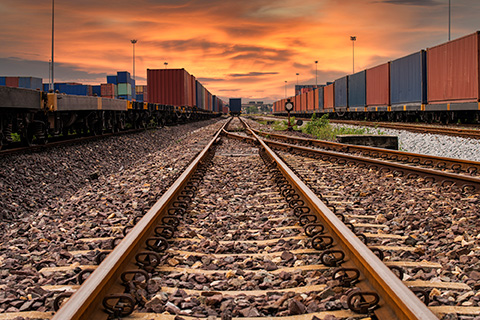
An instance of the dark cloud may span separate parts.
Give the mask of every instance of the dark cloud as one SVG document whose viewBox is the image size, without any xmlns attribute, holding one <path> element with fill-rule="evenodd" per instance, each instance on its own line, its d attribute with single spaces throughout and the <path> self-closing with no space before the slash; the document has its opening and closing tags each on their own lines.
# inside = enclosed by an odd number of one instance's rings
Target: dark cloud
<svg viewBox="0 0 480 320">
<path fill-rule="evenodd" d="M 424 6 L 435 6 L 443 4 L 435 0 L 384 0 L 382 1 L 377 1 L 379 2 L 388 3 L 386 4 L 405 5 Z"/>
<path fill-rule="evenodd" d="M 0 69 L 3 76 L 30 76 L 43 78 L 44 82 L 48 82 L 49 72 L 49 64 L 47 61 L 25 60 L 13 57 L 7 58 L 0 58 Z M 93 81 L 102 79 L 105 83 L 107 73 L 99 73 L 87 72 L 82 70 L 76 66 L 69 64 L 59 63 L 55 63 L 55 79 L 57 82 L 66 81 Z"/>
<path fill-rule="evenodd" d="M 225 81 L 225 79 L 217 78 L 210 78 L 203 77 L 199 78 L 195 78 L 199 81 L 203 83 L 204 82 L 216 82 Z"/>
<path fill-rule="evenodd" d="M 231 74 L 228 76 L 236 78 L 241 77 L 257 77 L 267 75 L 273 75 L 280 74 L 277 72 L 248 72 L 250 73 L 242 74 Z"/>
</svg>

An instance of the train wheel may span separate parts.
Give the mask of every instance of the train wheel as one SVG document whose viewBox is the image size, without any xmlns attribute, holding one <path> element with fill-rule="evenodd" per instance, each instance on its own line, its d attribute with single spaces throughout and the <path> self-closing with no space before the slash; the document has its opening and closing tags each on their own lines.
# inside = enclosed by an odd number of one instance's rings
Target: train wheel
<svg viewBox="0 0 480 320">
<path fill-rule="evenodd" d="M 33 145 L 34 131 L 33 125 L 28 125 L 24 127 L 21 133 L 21 141 L 23 145 L 29 147 Z"/>
</svg>

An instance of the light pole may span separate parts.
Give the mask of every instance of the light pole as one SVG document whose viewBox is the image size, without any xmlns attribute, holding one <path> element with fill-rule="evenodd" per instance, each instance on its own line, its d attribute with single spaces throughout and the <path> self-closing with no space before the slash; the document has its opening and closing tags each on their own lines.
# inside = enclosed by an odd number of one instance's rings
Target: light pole
<svg viewBox="0 0 480 320">
<path fill-rule="evenodd" d="M 135 44 L 138 42 L 136 41 L 138 40 L 135 39 L 131 40 L 131 42 L 133 46 L 133 80 L 135 80 Z"/>
<path fill-rule="evenodd" d="M 287 97 L 287 81 L 285 81 L 285 100 Z"/>
<path fill-rule="evenodd" d="M 351 36 L 350 39 L 352 42 L 352 75 L 354 72 L 354 43 L 356 40 L 356 36 Z"/>
<path fill-rule="evenodd" d="M 52 0 L 52 34 L 51 53 L 51 77 L 50 88 L 49 88 L 53 93 L 54 89 L 54 0 Z"/>
<path fill-rule="evenodd" d="M 449 4 L 448 21 L 448 41 L 452 40 L 451 39 L 451 0 L 449 0 Z"/>
<path fill-rule="evenodd" d="M 166 69 L 167 69 L 168 63 L 169 62 L 164 62 L 165 68 Z"/>
<path fill-rule="evenodd" d="M 316 74 L 315 81 L 316 79 L 315 85 L 316 89 L 318 86 L 317 79 L 317 75 L 318 71 L 317 73 L 318 69 L 318 61 L 315 61 L 316 70 Z"/>
<path fill-rule="evenodd" d="M 296 73 L 297 79 L 297 83 L 296 83 L 298 87 L 298 79 L 299 73 Z"/>
</svg>

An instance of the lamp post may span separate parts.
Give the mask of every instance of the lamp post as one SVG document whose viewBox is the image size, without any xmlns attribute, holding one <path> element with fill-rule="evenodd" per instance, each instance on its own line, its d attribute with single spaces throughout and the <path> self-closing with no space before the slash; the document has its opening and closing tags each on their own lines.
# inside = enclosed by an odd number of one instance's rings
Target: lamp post
<svg viewBox="0 0 480 320">
<path fill-rule="evenodd" d="M 299 73 L 296 73 L 297 79 L 297 83 L 296 83 L 298 87 L 298 79 Z"/>
<path fill-rule="evenodd" d="M 165 68 L 166 69 L 167 69 L 168 63 L 169 62 L 164 62 Z"/>
<path fill-rule="evenodd" d="M 451 39 L 451 0 L 449 0 L 449 2 L 448 9 L 449 7 L 448 16 L 448 41 L 452 40 Z"/>
<path fill-rule="evenodd" d="M 285 100 L 287 97 L 287 81 L 285 81 Z"/>
<path fill-rule="evenodd" d="M 136 41 L 138 40 L 135 39 L 131 40 L 131 42 L 133 46 L 133 78 L 135 81 L 135 44 L 138 42 Z"/>
<path fill-rule="evenodd" d="M 356 36 L 351 36 L 350 39 L 352 42 L 352 73 L 354 73 L 354 43 L 356 40 Z"/>
<path fill-rule="evenodd" d="M 51 77 L 50 88 L 49 88 L 53 93 L 54 89 L 54 0 L 52 0 L 52 30 L 51 57 Z"/>
<path fill-rule="evenodd" d="M 315 81 L 316 79 L 315 83 L 316 89 L 318 86 L 317 79 L 317 75 L 318 71 L 317 73 L 318 69 L 318 61 L 315 61 L 316 70 L 316 74 Z"/>
</svg>

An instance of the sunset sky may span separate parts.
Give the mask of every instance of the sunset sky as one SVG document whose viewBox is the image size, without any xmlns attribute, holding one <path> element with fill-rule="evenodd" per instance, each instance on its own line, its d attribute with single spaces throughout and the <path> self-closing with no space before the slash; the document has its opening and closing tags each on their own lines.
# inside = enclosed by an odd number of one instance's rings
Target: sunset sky
<svg viewBox="0 0 480 320">
<path fill-rule="evenodd" d="M 355 72 L 448 41 L 448 0 L 209 0 L 138 0 L 134 1 L 114 0 L 55 0 L 55 80 L 59 82 L 72 81 L 93 84 L 106 83 L 106 76 L 124 70 L 132 72 L 132 39 L 138 39 L 136 46 L 136 72 L 137 84 L 146 84 L 146 69 L 164 68 L 164 62 L 168 62 L 168 68 L 184 68 L 199 79 L 212 93 L 224 98 L 241 97 L 247 100 L 273 101 L 284 97 L 286 80 L 288 95 L 293 95 L 298 73 L 298 84 L 315 84 L 315 60 L 318 60 L 318 84 L 334 80 L 352 72 L 352 42 L 349 37 L 355 34 Z M 51 54 L 51 1 L 27 0 L 1 0 L 0 5 L 2 16 L 0 20 L 0 75 L 41 76 L 48 83 L 48 64 Z M 452 39 L 480 30 L 480 0 L 452 0 Z"/>
</svg>

